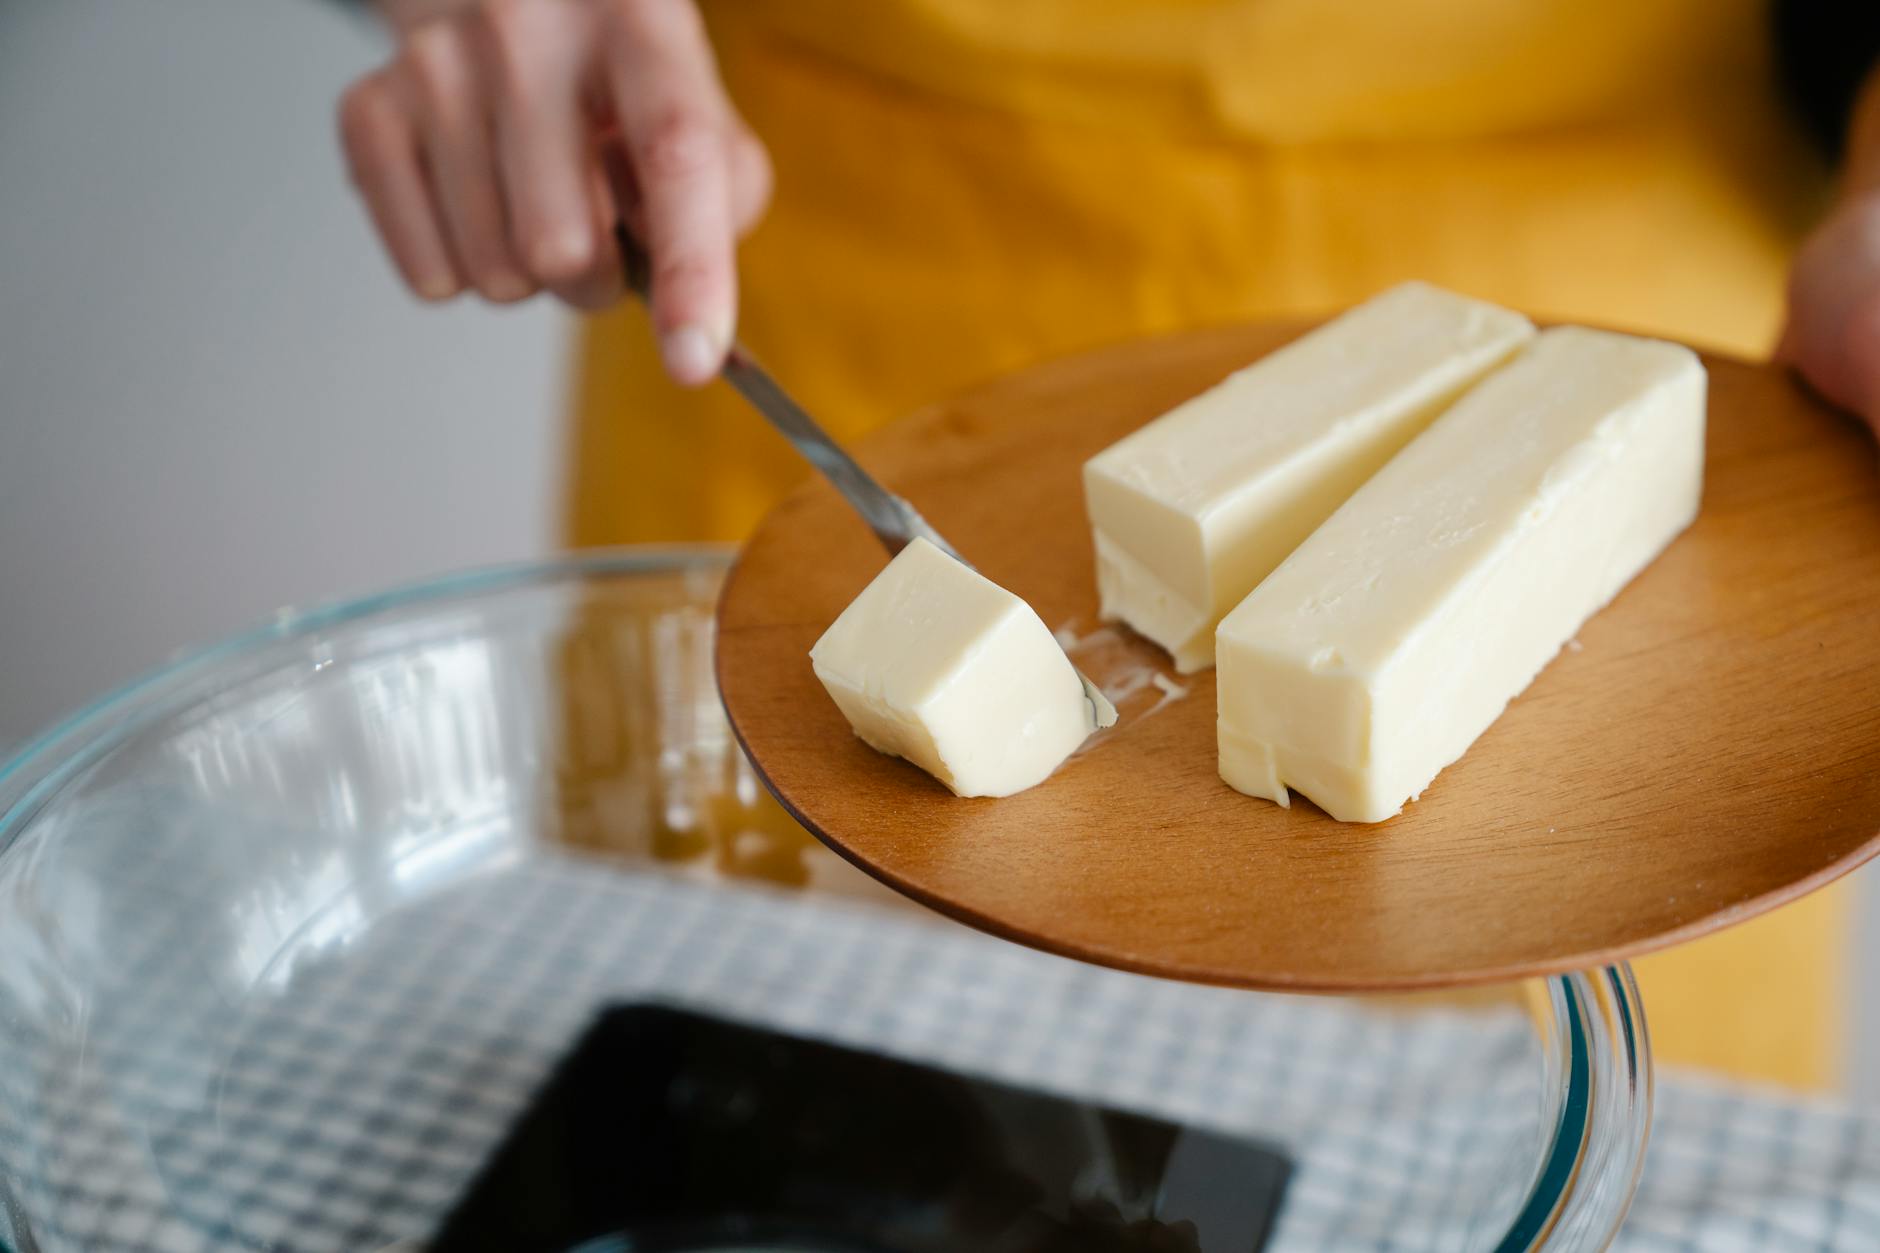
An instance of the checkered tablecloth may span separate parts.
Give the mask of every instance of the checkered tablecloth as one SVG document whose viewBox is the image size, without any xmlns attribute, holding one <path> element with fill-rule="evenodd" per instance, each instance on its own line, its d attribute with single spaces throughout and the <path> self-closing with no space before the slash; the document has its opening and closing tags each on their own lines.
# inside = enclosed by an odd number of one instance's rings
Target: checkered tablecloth
<svg viewBox="0 0 1880 1253">
<path fill-rule="evenodd" d="M 366 931 L 370 883 L 335 872 L 331 898 L 289 937 L 279 929 L 305 902 L 254 903 L 254 918 L 209 917 L 188 888 L 150 889 L 139 906 L 65 899 L 66 935 L 136 957 L 99 964 L 97 951 L 64 955 L 110 980 L 62 1020 L 55 980 L 35 980 L 0 956 L 0 1119 L 0 1173 L 35 1220 L 40 1253 L 380 1250 L 429 1231 L 554 1063 L 601 1004 L 651 997 L 1009 1081 L 1284 1142 L 1297 1161 L 1273 1247 L 1284 1250 L 1484 1248 L 1513 1215 L 1543 1135 L 1537 1040 L 1516 1008 L 1394 1014 L 1340 1000 L 1257 996 L 1141 978 L 1045 956 L 915 914 L 854 901 L 720 885 L 515 851 L 493 853 L 474 876 L 409 898 Z M 1880 1123 L 1842 1111 L 1676 1079 L 1661 1082 L 1650 1162 L 1621 1249 L 1880 1249 Z M 186 883 L 156 838 L 114 872 L 149 885 Z M 71 1030 L 33 1033 L 24 1014 Z"/>
</svg>

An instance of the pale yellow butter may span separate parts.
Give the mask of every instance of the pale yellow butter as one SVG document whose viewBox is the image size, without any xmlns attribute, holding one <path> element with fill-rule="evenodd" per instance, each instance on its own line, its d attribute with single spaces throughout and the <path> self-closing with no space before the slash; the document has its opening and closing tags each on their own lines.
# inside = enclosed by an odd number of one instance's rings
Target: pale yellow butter
<svg viewBox="0 0 1880 1253">
<path fill-rule="evenodd" d="M 1080 678 L 1050 630 L 1024 601 L 924 541 L 916 539 L 891 561 L 830 626 L 810 652 L 815 672 L 860 738 L 879 751 L 910 760 L 961 796 L 1005 796 L 1044 781 L 1094 730 L 1092 710 Z"/>
<path fill-rule="evenodd" d="M 1394 287 L 1255 363 L 1116 443 L 1085 463 L 1086 504 L 1093 531 L 1102 615 L 1122 621 L 1171 652 L 1178 669 L 1188 673 L 1212 664 L 1216 623 L 1356 489 L 1469 385 L 1513 354 L 1534 333 L 1530 322 L 1516 313 L 1420 283 Z"/>
<path fill-rule="evenodd" d="M 1582 625 L 1693 520 L 1701 494 L 1706 379 L 1696 355 L 1676 345 L 1579 328 L 1544 331 L 1518 358 L 1480 383 L 1368 481 L 1220 623 L 1217 637 L 1219 766 L 1223 779 L 1243 792 L 1288 804 L 1288 788 L 1302 792 L 1338 820 L 1375 823 L 1395 814 L 1470 746 Z"/>
</svg>

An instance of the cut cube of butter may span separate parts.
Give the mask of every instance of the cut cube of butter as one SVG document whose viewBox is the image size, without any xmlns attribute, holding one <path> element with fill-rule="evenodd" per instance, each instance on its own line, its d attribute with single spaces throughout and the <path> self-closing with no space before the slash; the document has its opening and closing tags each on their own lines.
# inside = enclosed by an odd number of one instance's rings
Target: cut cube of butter
<svg viewBox="0 0 1880 1253">
<path fill-rule="evenodd" d="M 1101 614 L 1124 622 L 1168 650 L 1184 674 L 1212 664 L 1215 625 L 1322 521 L 1467 387 L 1513 354 L 1534 332 L 1520 314 L 1417 282 L 1386 291 L 1253 364 L 1116 443 L 1085 463 L 1086 504 L 1094 535 Z"/>
<path fill-rule="evenodd" d="M 862 740 L 881 752 L 908 759 L 961 796 L 1005 796 L 1042 782 L 1091 733 L 1093 715 L 1080 678 L 1051 631 L 1025 602 L 925 541 L 917 538 L 900 552 L 833 623 L 810 651 L 815 673 Z"/>
<path fill-rule="evenodd" d="M 1477 386 L 1356 493 L 1221 623 L 1218 634 L 1219 773 L 1242 792 L 1288 804 L 1288 787 L 1299 790 L 1340 821 L 1377 822 L 1396 814 L 1484 731 L 1582 625 L 1694 519 L 1701 495 L 1706 379 L 1697 357 L 1676 345 L 1579 328 L 1544 331 L 1521 356 Z"/>
</svg>

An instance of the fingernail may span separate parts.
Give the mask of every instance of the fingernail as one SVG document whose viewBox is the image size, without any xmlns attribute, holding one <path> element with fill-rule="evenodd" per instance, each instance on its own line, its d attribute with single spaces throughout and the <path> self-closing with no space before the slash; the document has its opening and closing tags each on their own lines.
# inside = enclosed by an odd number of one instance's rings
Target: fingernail
<svg viewBox="0 0 1880 1253">
<path fill-rule="evenodd" d="M 702 382 L 708 379 L 716 372 L 719 355 L 710 336 L 698 325 L 684 325 L 666 334 L 662 341 L 662 353 L 668 369 L 678 381 L 690 383 Z"/>
</svg>

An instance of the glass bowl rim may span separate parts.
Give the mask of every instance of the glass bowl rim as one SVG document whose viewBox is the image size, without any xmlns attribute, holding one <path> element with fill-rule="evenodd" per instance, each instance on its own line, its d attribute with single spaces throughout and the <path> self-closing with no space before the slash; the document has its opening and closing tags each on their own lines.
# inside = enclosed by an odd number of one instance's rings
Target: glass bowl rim
<svg viewBox="0 0 1880 1253">
<path fill-rule="evenodd" d="M 356 625 L 378 616 L 441 601 L 599 576 L 646 574 L 708 568 L 728 568 L 736 551 L 729 544 L 671 544 L 600 548 L 434 576 L 353 597 L 320 602 L 306 608 L 286 607 L 260 622 L 210 643 L 182 648 L 173 657 L 71 711 L 0 759 L 0 857 L 4 855 L 33 808 L 81 757 L 89 759 L 108 746 L 106 737 L 122 729 L 126 713 L 151 707 L 217 667 L 309 633 Z"/>
</svg>

